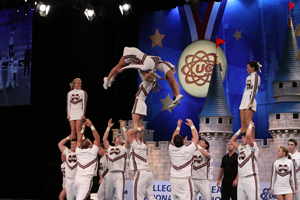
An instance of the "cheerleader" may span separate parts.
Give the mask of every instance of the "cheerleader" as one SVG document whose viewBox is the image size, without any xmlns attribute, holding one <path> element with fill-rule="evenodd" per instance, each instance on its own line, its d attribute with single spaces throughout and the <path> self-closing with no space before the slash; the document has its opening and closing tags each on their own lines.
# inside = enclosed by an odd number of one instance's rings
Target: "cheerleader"
<svg viewBox="0 0 300 200">
<path fill-rule="evenodd" d="M 256 112 L 257 107 L 257 103 L 255 99 L 255 96 L 260 86 L 261 81 L 260 77 L 257 72 L 258 69 L 261 73 L 261 70 L 262 66 L 257 62 L 254 60 L 255 61 L 248 62 L 247 65 L 247 71 L 249 75 L 246 80 L 246 86 L 242 99 L 239 109 L 240 110 L 241 126 L 242 126 L 241 131 L 243 133 L 247 131 L 247 128 L 252 120 L 254 112 Z"/>
<path fill-rule="evenodd" d="M 155 64 L 155 62 L 157 62 L 161 59 L 158 57 L 154 57 L 157 59 L 154 59 L 140 51 L 140 50 L 134 47 L 125 47 L 123 52 L 123 56 L 121 58 L 119 62 L 110 72 L 108 76 L 109 77 L 104 77 L 104 81 L 103 86 L 105 90 L 112 85 L 116 77 L 120 72 L 118 70 L 130 64 L 134 63 L 141 66 L 136 67 L 144 71 L 150 72 L 154 72 Z"/>
<path fill-rule="evenodd" d="M 288 151 L 286 147 L 281 146 L 278 150 L 277 153 L 277 157 L 278 159 L 273 163 L 271 181 L 270 193 L 273 195 L 275 194 L 278 200 L 293 200 L 293 194 L 294 194 L 298 193 L 297 184 L 295 184 L 296 178 L 296 174 L 294 162 L 290 159 L 288 157 Z"/>
<path fill-rule="evenodd" d="M 81 79 L 76 77 L 70 85 L 71 87 L 70 91 L 71 90 L 67 95 L 67 118 L 70 122 L 71 132 L 71 138 L 69 139 L 75 139 L 75 133 L 79 134 L 81 130 L 81 126 L 83 121 L 85 118 L 86 109 L 87 97 L 87 93 L 83 90 L 81 89 L 82 83 Z"/>
<path fill-rule="evenodd" d="M 61 170 L 63 178 L 62 188 L 63 188 L 59 196 L 59 200 L 64 200 L 66 197 L 66 188 L 65 184 L 66 180 L 65 173 L 65 165 L 66 157 L 62 152 L 61 156 L 61 160 L 63 163 L 61 165 Z"/>
<path fill-rule="evenodd" d="M 8 63 L 7 78 L 6 84 L 6 88 L 14 88 L 13 75 L 13 67 L 14 57 L 14 53 L 12 52 L 10 52 L 8 58 L 7 57 Z"/>
<path fill-rule="evenodd" d="M 140 84 L 138 91 L 136 94 L 136 97 L 134 105 L 132 111 L 132 116 L 133 128 L 137 128 L 142 126 L 143 119 L 147 114 L 147 106 L 145 102 L 146 99 L 152 88 L 153 88 L 154 91 L 159 91 L 157 81 L 154 73 L 152 72 L 146 72 L 141 70 L 144 69 L 144 65 L 134 65 L 135 64 L 119 69 L 118 68 L 118 73 L 120 73 L 124 70 L 129 69 L 138 69 L 139 75 L 142 81 Z"/>
</svg>

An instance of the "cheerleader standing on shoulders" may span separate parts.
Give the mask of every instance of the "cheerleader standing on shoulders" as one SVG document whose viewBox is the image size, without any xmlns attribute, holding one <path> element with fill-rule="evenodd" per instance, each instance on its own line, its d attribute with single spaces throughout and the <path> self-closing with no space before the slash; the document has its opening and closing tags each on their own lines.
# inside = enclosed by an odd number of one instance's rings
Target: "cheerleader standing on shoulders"
<svg viewBox="0 0 300 200">
<path fill-rule="evenodd" d="M 277 151 L 277 155 L 278 159 L 273 163 L 272 171 L 271 184 L 271 188 L 270 192 L 273 196 L 275 194 L 278 200 L 293 200 L 293 194 L 296 194 L 298 191 L 297 184 L 295 184 L 296 179 L 296 175 L 294 162 L 290 159 L 288 157 L 288 151 L 286 147 L 281 146 Z"/>
<path fill-rule="evenodd" d="M 240 110 L 241 126 L 241 132 L 243 133 L 247 131 L 247 128 L 252 120 L 254 112 L 256 112 L 257 108 L 257 103 L 255 99 L 255 95 L 256 95 L 260 86 L 261 81 L 260 77 L 257 72 L 258 69 L 261 72 L 262 65 L 258 64 L 260 63 L 254 60 L 255 61 L 248 62 L 247 65 L 247 71 L 249 75 L 246 80 L 246 86 L 242 99 L 239 109 Z"/>
<path fill-rule="evenodd" d="M 82 85 L 82 82 L 80 78 L 75 78 L 71 84 L 70 83 L 71 89 L 69 90 L 71 90 L 67 95 L 67 118 L 70 122 L 71 132 L 71 138 L 69 139 L 75 139 L 75 133 L 78 133 L 77 134 L 81 131 L 81 127 L 84 119 L 85 119 L 86 108 L 87 98 L 87 93 L 83 90 L 81 89 Z"/>
</svg>

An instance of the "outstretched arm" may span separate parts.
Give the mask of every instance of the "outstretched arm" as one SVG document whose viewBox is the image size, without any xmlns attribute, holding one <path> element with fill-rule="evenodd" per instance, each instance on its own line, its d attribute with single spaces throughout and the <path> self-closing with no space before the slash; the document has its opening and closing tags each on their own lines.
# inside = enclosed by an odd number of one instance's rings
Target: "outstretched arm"
<svg viewBox="0 0 300 200">
<path fill-rule="evenodd" d="M 252 137 L 252 134 L 253 130 L 252 130 L 254 127 L 254 123 L 251 121 L 247 130 L 246 134 L 246 138 L 250 147 L 253 147 L 254 145 L 254 141 Z"/>
<path fill-rule="evenodd" d="M 192 120 L 188 119 L 185 120 L 187 121 L 186 124 L 191 128 L 192 136 L 192 141 L 195 145 L 196 147 L 197 145 L 199 140 L 199 136 L 197 131 L 194 125 Z"/>
<path fill-rule="evenodd" d="M 172 138 L 171 143 L 175 142 L 173 141 L 175 136 L 178 135 L 179 135 L 182 121 L 180 118 L 177 123 L 177 127 L 174 132 Z"/>
<path fill-rule="evenodd" d="M 61 152 L 65 152 L 64 151 L 66 147 L 65 145 L 66 143 L 69 139 L 71 135 L 61 140 L 58 144 L 58 146 Z"/>
<path fill-rule="evenodd" d="M 110 129 L 114 124 L 113 122 L 112 124 L 112 119 L 109 119 L 108 124 L 108 126 L 105 132 L 103 137 L 103 141 L 105 149 L 108 149 L 110 145 L 107 139 L 108 139 L 108 137 Z"/>
<path fill-rule="evenodd" d="M 204 148 L 203 148 L 198 144 L 197 146 L 199 150 L 202 154 L 203 156 L 209 159 L 210 159 L 211 155 L 208 151 L 204 150 Z"/>
<path fill-rule="evenodd" d="M 82 125 L 82 130 L 78 133 L 77 134 L 77 147 L 81 147 L 81 143 L 83 138 L 83 134 L 85 130 L 86 124 L 86 123 L 85 121 Z"/>
<path fill-rule="evenodd" d="M 86 119 L 86 125 L 90 127 L 92 131 L 94 139 L 94 145 L 97 145 L 95 146 L 100 147 L 100 137 L 97 131 L 90 120 L 88 119 Z"/>
<path fill-rule="evenodd" d="M 230 141 L 230 143 L 235 147 L 233 148 L 238 149 L 239 145 L 239 142 L 238 144 L 237 139 L 241 132 L 241 129 L 239 129 L 232 137 Z"/>
</svg>

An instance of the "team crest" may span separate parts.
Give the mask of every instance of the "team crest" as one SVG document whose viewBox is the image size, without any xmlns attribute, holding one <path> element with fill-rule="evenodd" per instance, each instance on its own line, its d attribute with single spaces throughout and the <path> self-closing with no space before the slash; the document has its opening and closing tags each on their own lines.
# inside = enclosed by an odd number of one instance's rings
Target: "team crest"
<svg viewBox="0 0 300 200">
<path fill-rule="evenodd" d="M 214 42 L 207 40 L 199 40 L 193 43 L 192 43 L 187 47 L 185 49 L 182 53 L 179 60 L 178 65 L 178 79 L 183 89 L 188 93 L 193 96 L 198 97 L 206 97 L 208 90 L 213 69 L 215 57 L 216 49 L 216 45 Z M 222 81 L 224 81 L 227 71 L 227 60 L 223 51 L 219 46 L 217 52 L 219 60 L 219 63 L 221 70 Z"/>
</svg>

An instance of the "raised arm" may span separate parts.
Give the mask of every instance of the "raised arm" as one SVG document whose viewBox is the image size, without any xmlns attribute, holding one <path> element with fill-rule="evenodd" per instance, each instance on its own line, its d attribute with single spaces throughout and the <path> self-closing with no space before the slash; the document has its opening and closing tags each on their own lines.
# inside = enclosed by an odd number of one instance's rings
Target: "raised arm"
<svg viewBox="0 0 300 200">
<path fill-rule="evenodd" d="M 83 134 L 85 130 L 86 124 L 86 123 L 85 121 L 82 125 L 82 130 L 78 133 L 77 134 L 77 147 L 81 147 L 81 143 L 83 138 Z"/>
<path fill-rule="evenodd" d="M 238 149 L 239 145 L 239 142 L 238 144 L 237 139 L 241 132 L 241 129 L 239 129 L 232 137 L 230 141 L 230 143 L 235 147 L 233 148 Z"/>
<path fill-rule="evenodd" d="M 86 125 L 90 127 L 92 131 L 94 139 L 94 145 L 97 145 L 95 146 L 100 147 L 100 137 L 97 131 L 90 120 L 88 119 L 86 119 Z"/>
<path fill-rule="evenodd" d="M 179 135 L 182 121 L 180 118 L 177 123 L 177 127 L 174 132 L 171 140 L 171 143 L 175 142 L 173 141 L 175 136 L 178 135 Z"/>
<path fill-rule="evenodd" d="M 187 121 L 186 124 L 191 128 L 192 136 L 192 141 L 195 145 L 196 147 L 197 145 L 199 140 L 199 136 L 197 131 L 194 125 L 192 120 L 188 119 L 185 120 Z"/>
<path fill-rule="evenodd" d="M 198 144 L 197 146 L 199 151 L 201 152 L 203 156 L 209 159 L 210 159 L 211 155 L 210 153 L 203 148 Z"/>
<path fill-rule="evenodd" d="M 109 119 L 108 124 L 108 126 L 105 132 L 103 137 L 103 141 L 105 149 L 108 149 L 110 145 L 107 139 L 108 139 L 108 137 L 110 129 L 114 124 L 113 122 L 112 124 L 112 119 Z"/>
<path fill-rule="evenodd" d="M 251 121 L 248 128 L 246 132 L 246 138 L 248 143 L 250 147 L 253 147 L 254 145 L 254 141 L 252 137 L 253 136 L 252 134 L 254 126 L 254 123 Z"/>
<path fill-rule="evenodd" d="M 61 140 L 58 144 L 59 150 L 63 153 L 66 148 L 65 143 L 66 145 L 66 143 L 69 139 L 71 135 Z"/>
</svg>

